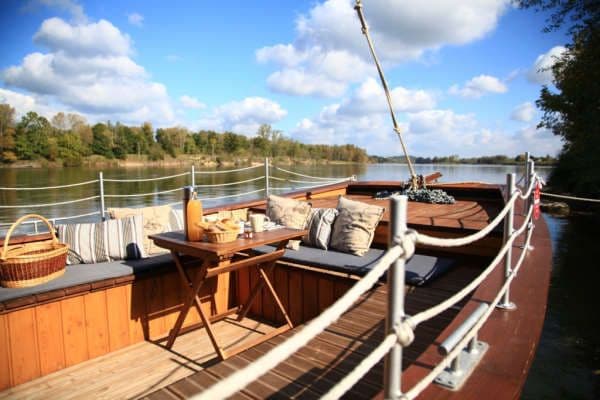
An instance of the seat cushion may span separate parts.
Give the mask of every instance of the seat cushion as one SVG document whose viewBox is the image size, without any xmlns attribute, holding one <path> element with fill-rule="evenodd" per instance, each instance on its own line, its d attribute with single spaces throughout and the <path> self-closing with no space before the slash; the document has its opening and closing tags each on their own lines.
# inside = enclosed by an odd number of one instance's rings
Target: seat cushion
<svg viewBox="0 0 600 400">
<path fill-rule="evenodd" d="M 382 217 L 384 211 L 383 207 L 373 205 L 348 199 L 340 196 L 338 202 L 337 209 L 339 214 L 335 220 L 331 237 L 330 247 L 337 250 L 353 254 L 359 256 L 363 256 L 368 252 L 374 237 L 374 233 L 377 226 Z"/>
<path fill-rule="evenodd" d="M 305 265 L 317 266 L 334 271 L 362 276 L 369 272 L 372 267 L 383 255 L 385 250 L 371 248 L 364 256 L 356 256 L 348 253 L 331 250 L 324 250 L 306 246 L 300 246 L 299 251 L 286 251 L 282 259 L 283 260 Z M 445 272 L 455 264 L 455 260 L 445 258 L 422 255 L 415 254 L 406 264 L 406 268 L 405 279 L 407 284 L 415 286 L 420 286 L 437 277 Z M 273 246 L 266 245 L 252 249 L 255 251 L 262 254 L 270 252 L 274 250 Z"/>
<path fill-rule="evenodd" d="M 165 254 L 144 259 L 134 260 L 124 260 L 93 264 L 86 264 L 68 265 L 64 274 L 60 277 L 40 285 L 24 288 L 0 288 L 0 302 L 11 300 L 31 295 L 39 294 L 56 290 L 99 281 L 131 275 L 139 275 L 154 269 L 166 266 L 172 264 L 172 259 L 170 254 Z"/>
</svg>

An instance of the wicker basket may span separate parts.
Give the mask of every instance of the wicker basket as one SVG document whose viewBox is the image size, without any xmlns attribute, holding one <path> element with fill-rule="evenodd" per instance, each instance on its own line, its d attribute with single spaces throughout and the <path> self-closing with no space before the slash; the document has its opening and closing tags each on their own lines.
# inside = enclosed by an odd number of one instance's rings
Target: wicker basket
<svg viewBox="0 0 600 400">
<path fill-rule="evenodd" d="M 208 241 L 212 243 L 226 243 L 234 241 L 238 238 L 239 228 L 235 230 L 230 230 L 219 232 L 213 232 L 205 231 L 206 236 Z"/>
<path fill-rule="evenodd" d="M 9 229 L 5 238 L 3 250 L 0 256 L 0 285 L 4 287 L 13 288 L 29 287 L 47 282 L 64 274 L 68 249 L 68 245 L 59 242 L 49 221 L 40 215 L 28 214 L 18 219 Z M 52 236 L 52 241 L 28 243 L 20 246 L 14 246 L 9 249 L 8 244 L 12 233 L 24 220 L 35 218 L 42 220 L 47 225 Z"/>
</svg>

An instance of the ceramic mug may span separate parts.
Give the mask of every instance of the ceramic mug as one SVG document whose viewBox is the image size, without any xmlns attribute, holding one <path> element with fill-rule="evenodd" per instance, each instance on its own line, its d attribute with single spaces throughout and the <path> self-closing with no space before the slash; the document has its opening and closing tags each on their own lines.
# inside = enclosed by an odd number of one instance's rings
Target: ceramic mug
<svg viewBox="0 0 600 400">
<path fill-rule="evenodd" d="M 250 220 L 253 232 L 260 232 L 264 231 L 264 224 L 266 221 L 270 221 L 268 217 L 266 215 L 262 214 L 253 214 L 250 216 Z"/>
</svg>

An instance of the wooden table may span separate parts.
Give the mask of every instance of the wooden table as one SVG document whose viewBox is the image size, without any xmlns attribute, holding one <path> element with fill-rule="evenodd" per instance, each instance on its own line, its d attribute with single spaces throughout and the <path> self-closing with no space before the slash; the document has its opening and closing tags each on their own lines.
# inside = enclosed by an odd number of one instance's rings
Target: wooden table
<svg viewBox="0 0 600 400">
<path fill-rule="evenodd" d="M 253 234 L 253 238 L 247 239 L 240 238 L 232 242 L 226 243 L 192 242 L 186 241 L 183 232 L 167 232 L 149 236 L 156 245 L 170 250 L 173 259 L 188 295 L 179 314 L 174 326 L 169 335 L 166 347 L 171 349 L 177 336 L 181 330 L 184 321 L 191 307 L 195 304 L 203 324 L 217 353 L 221 358 L 225 359 L 292 328 L 293 325 L 274 288 L 268 277 L 278 259 L 285 253 L 285 247 L 289 240 L 298 239 L 308 232 L 303 230 L 280 228 L 272 230 Z M 226 351 L 220 346 L 212 328 L 211 323 L 238 312 L 238 321 L 243 320 L 257 296 L 265 285 L 285 319 L 285 324 L 256 340 Z M 252 289 L 246 303 L 230 309 L 214 316 L 207 316 L 202 309 L 198 293 L 207 279 L 215 276 L 251 266 L 257 266 L 259 274 L 259 280 Z M 235 254 L 264 244 L 277 244 L 277 249 L 270 253 L 261 255 L 253 255 L 238 261 L 231 261 Z M 202 262 L 200 271 L 192 280 L 183 267 L 181 259 L 183 255 L 194 257 Z"/>
</svg>

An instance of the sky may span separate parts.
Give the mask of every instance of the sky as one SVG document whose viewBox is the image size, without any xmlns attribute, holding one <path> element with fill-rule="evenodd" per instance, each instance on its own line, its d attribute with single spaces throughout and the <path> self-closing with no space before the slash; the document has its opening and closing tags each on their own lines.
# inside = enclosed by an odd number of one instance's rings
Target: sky
<svg viewBox="0 0 600 400">
<path fill-rule="evenodd" d="M 151 122 L 155 128 L 181 126 L 194 130 L 207 129 L 255 135 L 259 124 L 269 124 L 287 136 L 306 143 L 354 144 L 366 149 L 369 154 L 387 156 L 403 154 L 387 108 L 383 90 L 351 0 L 288 1 L 284 0 L 247 1 L 151 0 L 128 1 L 26 0 L 3 0 L 0 12 L 0 103 L 9 103 L 20 116 L 31 110 L 49 118 L 59 112 L 81 113 L 91 123 L 110 121 L 133 125 Z M 563 32 L 543 33 L 547 14 L 515 8 L 508 0 L 363 0 L 363 11 L 390 88 L 398 121 L 412 156 L 458 155 L 463 157 L 502 154 L 513 156 L 528 151 L 535 155 L 556 155 L 562 145 L 560 139 L 545 129 L 536 129 L 542 114 L 535 104 L 543 84 L 553 87 L 550 67 L 570 38 Z"/>
</svg>

